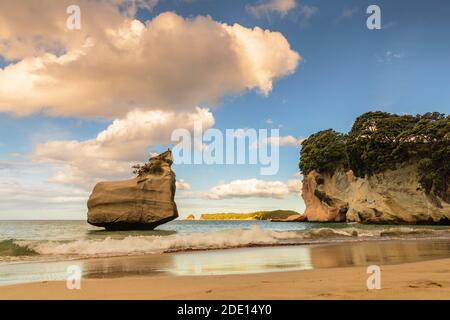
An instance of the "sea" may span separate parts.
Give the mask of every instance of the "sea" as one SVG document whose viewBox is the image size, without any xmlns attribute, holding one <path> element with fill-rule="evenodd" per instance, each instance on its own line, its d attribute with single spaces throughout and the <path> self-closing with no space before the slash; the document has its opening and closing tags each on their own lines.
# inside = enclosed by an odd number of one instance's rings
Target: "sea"
<svg viewBox="0 0 450 320">
<path fill-rule="evenodd" d="M 0 221 L 0 285 L 38 281 L 63 280 L 67 275 L 67 266 L 78 264 L 87 278 L 157 274 L 164 272 L 179 275 L 209 275 L 241 273 L 272 272 L 294 270 L 308 270 L 316 268 L 364 265 L 372 263 L 399 263 L 450 257 L 450 228 L 446 226 L 401 226 L 336 223 L 315 223 L 255 221 L 191 221 L 177 220 L 163 225 L 152 231 L 139 231 L 113 232 L 91 226 L 85 221 Z"/>
</svg>

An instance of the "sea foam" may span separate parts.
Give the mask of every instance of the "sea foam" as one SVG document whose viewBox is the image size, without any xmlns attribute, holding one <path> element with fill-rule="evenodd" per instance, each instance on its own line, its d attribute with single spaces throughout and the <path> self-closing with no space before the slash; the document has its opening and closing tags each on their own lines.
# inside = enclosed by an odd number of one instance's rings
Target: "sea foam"
<svg viewBox="0 0 450 320">
<path fill-rule="evenodd" d="M 96 239 L 85 239 L 70 241 L 11 241 L 7 243 L 15 246 L 16 251 L 20 248 L 24 248 L 30 253 L 48 256 L 95 257 L 155 254 L 167 252 L 220 249 L 259 246 L 288 245 L 342 241 L 353 241 L 366 240 L 429 237 L 450 237 L 449 230 L 436 230 L 399 227 L 389 227 L 372 230 L 368 229 L 351 227 L 338 229 L 330 228 L 318 228 L 301 231 L 280 231 L 264 229 L 257 226 L 253 226 L 249 229 L 227 230 L 188 234 L 175 234 L 167 236 L 130 236 L 120 239 L 108 237 L 100 240 Z M 23 249 L 17 252 L 24 252 Z"/>
<path fill-rule="evenodd" d="M 270 230 L 265 230 L 255 226 L 248 230 L 233 230 L 181 235 L 159 236 L 129 236 L 123 239 L 114 239 L 109 237 L 102 240 L 80 240 L 64 243 L 50 241 L 46 242 L 18 241 L 16 243 L 21 246 L 25 246 L 42 255 L 86 255 L 90 256 L 144 254 L 148 254 L 189 250 L 221 249 L 237 247 L 288 244 L 290 240 L 300 239 L 298 233 L 290 231 L 283 232 Z"/>
</svg>

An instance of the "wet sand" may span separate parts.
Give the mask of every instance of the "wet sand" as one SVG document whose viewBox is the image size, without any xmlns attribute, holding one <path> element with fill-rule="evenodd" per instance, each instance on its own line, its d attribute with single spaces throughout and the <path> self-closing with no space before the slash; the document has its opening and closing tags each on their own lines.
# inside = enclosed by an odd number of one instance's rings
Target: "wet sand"
<svg viewBox="0 0 450 320">
<path fill-rule="evenodd" d="M 37 283 L 7 286 L 0 288 L 0 299 L 175 299 L 179 300 L 188 299 L 293 299 L 450 299 L 450 259 L 439 260 L 386 266 L 382 267 L 381 290 L 368 290 L 366 286 L 367 275 L 365 267 L 332 268 L 306 271 L 267 273 L 240 275 L 212 276 L 175 276 L 169 275 L 107 279 L 90 279 L 82 281 L 81 290 L 67 290 L 65 282 L 55 282 Z"/>
<path fill-rule="evenodd" d="M 0 286 L 0 299 L 220 299 L 450 299 L 450 245 L 449 241 L 433 240 L 395 241 L 352 243 L 317 246 L 310 246 L 236 249 L 205 252 L 195 252 L 137 257 L 98 259 L 83 261 L 84 275 L 81 285 L 81 290 L 68 290 L 65 281 L 41 281 L 34 283 Z M 366 267 L 377 263 L 381 268 L 381 290 L 368 290 L 366 284 L 368 276 Z M 37 268 L 37 265 L 16 265 L 16 272 L 19 267 Z M 64 267 L 75 262 L 60 262 L 58 266 Z M 48 267 L 48 263 L 40 265 Z"/>
</svg>

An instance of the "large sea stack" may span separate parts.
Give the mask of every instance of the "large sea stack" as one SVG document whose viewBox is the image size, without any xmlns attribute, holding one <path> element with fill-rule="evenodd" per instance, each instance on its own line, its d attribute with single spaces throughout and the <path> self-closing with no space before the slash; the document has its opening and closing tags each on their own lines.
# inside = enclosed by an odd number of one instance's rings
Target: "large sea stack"
<svg viewBox="0 0 450 320">
<path fill-rule="evenodd" d="M 148 163 L 136 170 L 138 177 L 131 180 L 111 182 L 101 182 L 96 185 L 88 201 L 88 222 L 92 225 L 105 228 L 108 230 L 151 230 L 162 224 L 172 221 L 178 217 L 177 207 L 174 199 L 176 188 L 176 180 L 175 173 L 170 169 L 173 162 L 172 153 L 168 151 L 150 159 Z"/>
<path fill-rule="evenodd" d="M 450 224 L 450 117 L 440 113 L 430 113 L 415 116 L 407 115 L 394 115 L 382 112 L 369 112 L 359 117 L 348 134 L 341 134 L 330 129 L 314 134 L 302 143 L 300 169 L 305 174 L 302 193 L 306 207 L 305 215 L 309 221 L 332 222 L 354 222 L 384 224 Z"/>
</svg>

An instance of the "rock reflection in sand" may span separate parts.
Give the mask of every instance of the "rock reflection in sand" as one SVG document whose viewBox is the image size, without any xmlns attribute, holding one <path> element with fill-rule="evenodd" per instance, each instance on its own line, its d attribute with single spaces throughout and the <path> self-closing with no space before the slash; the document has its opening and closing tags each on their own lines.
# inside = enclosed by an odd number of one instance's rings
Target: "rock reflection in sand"
<svg viewBox="0 0 450 320">
<path fill-rule="evenodd" d="M 297 246 L 295 247 L 280 247 L 258 248 L 233 249 L 218 251 L 213 251 L 186 253 L 177 254 L 173 256 L 174 265 L 169 271 L 177 275 L 208 275 L 253 273 L 277 271 L 302 270 L 309 270 L 313 268 L 310 258 L 310 248 L 306 246 Z"/>
<path fill-rule="evenodd" d="M 173 266 L 168 271 L 178 275 L 200 275 L 246 273 L 269 272 L 297 270 L 306 270 L 326 268 L 358 266 L 367 266 L 373 264 L 386 265 L 413 262 L 450 257 L 450 242 L 445 240 L 432 240 L 428 241 L 413 241 L 359 242 L 314 246 L 271 247 L 267 248 L 237 249 L 218 251 L 187 253 L 178 254 L 173 256 Z"/>
<path fill-rule="evenodd" d="M 311 262 L 314 268 L 326 268 L 356 266 L 396 264 L 421 261 L 436 259 L 446 258 L 450 257 L 450 242 L 447 240 L 425 240 L 421 241 L 407 240 L 398 241 L 372 242 L 346 243 L 315 247 L 311 248 Z"/>
</svg>

